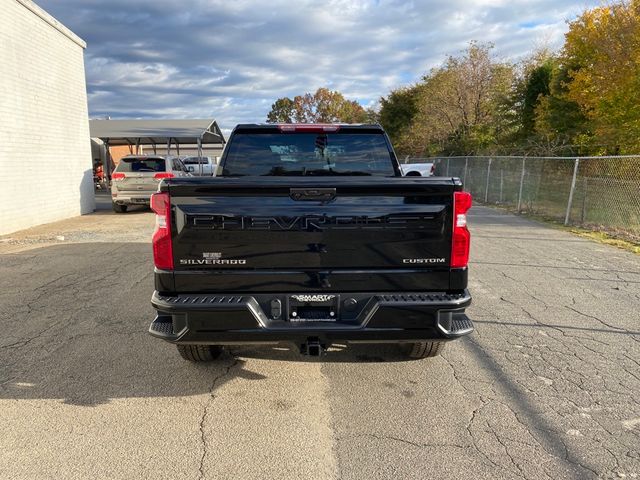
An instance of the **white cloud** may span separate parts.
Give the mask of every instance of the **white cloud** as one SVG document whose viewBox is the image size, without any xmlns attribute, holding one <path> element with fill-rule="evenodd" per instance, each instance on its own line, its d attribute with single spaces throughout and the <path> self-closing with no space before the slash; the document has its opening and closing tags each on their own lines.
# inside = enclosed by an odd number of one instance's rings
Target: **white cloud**
<svg viewBox="0 0 640 480">
<path fill-rule="evenodd" d="M 170 0 L 39 0 L 41 5 L 87 41 L 86 65 L 90 112 L 93 116 L 130 117 L 216 117 L 224 129 L 232 128 L 238 122 L 263 122 L 272 102 L 283 96 L 292 96 L 324 86 L 339 90 L 366 105 L 372 105 L 392 88 L 414 82 L 449 54 L 457 54 L 472 40 L 494 42 L 499 58 L 517 60 L 541 44 L 556 48 L 561 45 L 567 22 L 585 9 L 600 2 L 500 0 L 465 1 L 341 0 L 310 1 L 188 0 L 177 2 Z"/>
</svg>

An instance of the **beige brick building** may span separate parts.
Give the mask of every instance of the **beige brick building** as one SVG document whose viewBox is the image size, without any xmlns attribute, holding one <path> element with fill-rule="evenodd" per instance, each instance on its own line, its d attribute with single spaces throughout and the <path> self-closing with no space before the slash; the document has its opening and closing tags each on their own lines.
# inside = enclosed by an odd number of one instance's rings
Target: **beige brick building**
<svg viewBox="0 0 640 480">
<path fill-rule="evenodd" d="M 91 212 L 95 206 L 83 55 L 85 46 L 83 41 L 30 0 L 0 0 L 0 235 L 36 225 Z"/>
</svg>

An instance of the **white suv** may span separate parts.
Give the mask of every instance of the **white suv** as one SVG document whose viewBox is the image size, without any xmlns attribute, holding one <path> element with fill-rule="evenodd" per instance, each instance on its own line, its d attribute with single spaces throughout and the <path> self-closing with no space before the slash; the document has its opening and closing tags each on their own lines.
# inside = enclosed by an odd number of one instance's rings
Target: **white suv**
<svg viewBox="0 0 640 480">
<path fill-rule="evenodd" d="M 117 213 L 125 213 L 130 205 L 149 205 L 151 195 L 157 191 L 158 183 L 164 178 L 191 176 L 187 169 L 180 159 L 175 157 L 133 155 L 123 157 L 111 176 L 112 182 L 111 189 L 113 210 Z"/>
</svg>

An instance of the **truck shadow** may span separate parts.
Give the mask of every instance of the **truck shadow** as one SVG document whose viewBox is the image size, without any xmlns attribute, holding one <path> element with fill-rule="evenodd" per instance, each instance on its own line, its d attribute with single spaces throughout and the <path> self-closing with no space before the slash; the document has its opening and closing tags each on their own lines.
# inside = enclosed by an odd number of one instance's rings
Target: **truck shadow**
<svg viewBox="0 0 640 480">
<path fill-rule="evenodd" d="M 182 359 L 174 346 L 150 337 L 146 332 L 155 314 L 149 302 L 154 283 L 149 260 L 149 245 L 134 243 L 94 242 L 50 245 L 0 256 L 0 327 L 4 333 L 0 341 L 0 399 L 57 399 L 72 405 L 93 406 L 124 398 L 189 396 L 212 393 L 234 377 L 252 381 L 263 380 L 264 376 L 248 369 L 246 359 L 260 359 L 293 362 L 396 362 L 405 360 L 394 345 L 361 345 L 335 349 L 319 359 L 301 356 L 294 348 L 264 347 L 249 348 L 233 347 L 217 361 L 210 364 L 193 364 Z"/>
<path fill-rule="evenodd" d="M 410 359 L 404 355 L 398 345 L 390 344 L 354 344 L 350 345 L 334 344 L 319 357 L 314 357 L 300 354 L 298 348 L 293 345 L 263 346 L 256 347 L 250 346 L 229 347 L 230 353 L 237 357 L 278 361 L 313 363 L 374 363 L 397 362 L 410 362 L 415 360 Z"/>
<path fill-rule="evenodd" d="M 66 404 L 81 406 L 95 406 L 124 398 L 165 397 L 183 397 L 213 393 L 227 382 L 238 378 L 253 382 L 266 379 L 265 375 L 252 371 L 247 365 L 247 360 L 260 360 L 286 362 L 345 363 L 370 363 L 407 361 L 394 346 L 359 345 L 345 348 L 334 348 L 325 356 L 318 358 L 301 356 L 294 348 L 264 346 L 254 347 L 239 346 L 228 349 L 215 362 L 198 364 L 182 360 L 174 346 L 151 338 L 142 328 L 120 334 L 111 332 L 91 334 L 63 331 L 54 336 L 46 334 L 30 339 L 26 338 L 2 349 L 3 368 L 0 377 L 0 399 L 60 399 Z M 146 319 L 140 319 L 135 324 L 146 323 Z"/>
<path fill-rule="evenodd" d="M 68 338 L 50 352 L 42 352 L 29 348 L 21 348 L 14 353 L 22 352 L 20 360 L 12 365 L 5 365 L 0 382 L 0 399 L 58 399 L 67 404 L 81 406 L 95 406 L 119 399 L 153 397 L 182 397 L 213 393 L 228 381 L 237 378 L 252 381 L 262 380 L 267 377 L 245 368 L 245 361 L 225 353 L 218 361 L 207 364 L 193 364 L 180 358 L 174 347 L 153 342 L 150 346 L 141 333 L 132 335 L 131 339 L 146 345 L 142 352 L 133 342 L 107 336 L 102 337 L 102 346 L 97 338 Z"/>
</svg>

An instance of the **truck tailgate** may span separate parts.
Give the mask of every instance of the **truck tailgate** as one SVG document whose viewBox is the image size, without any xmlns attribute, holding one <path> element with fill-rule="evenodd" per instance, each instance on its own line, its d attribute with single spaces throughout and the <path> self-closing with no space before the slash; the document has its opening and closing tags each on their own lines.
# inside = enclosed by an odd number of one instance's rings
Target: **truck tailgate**
<svg viewBox="0 0 640 480">
<path fill-rule="evenodd" d="M 462 187 L 450 178 L 397 177 L 393 178 L 369 177 L 356 178 L 258 177 L 212 179 L 173 179 L 162 186 L 169 192 L 173 211 L 172 228 L 176 291 L 275 291 L 282 289 L 303 291 L 321 288 L 351 290 L 426 290 L 432 285 L 447 286 L 451 249 L 453 192 Z"/>
</svg>

